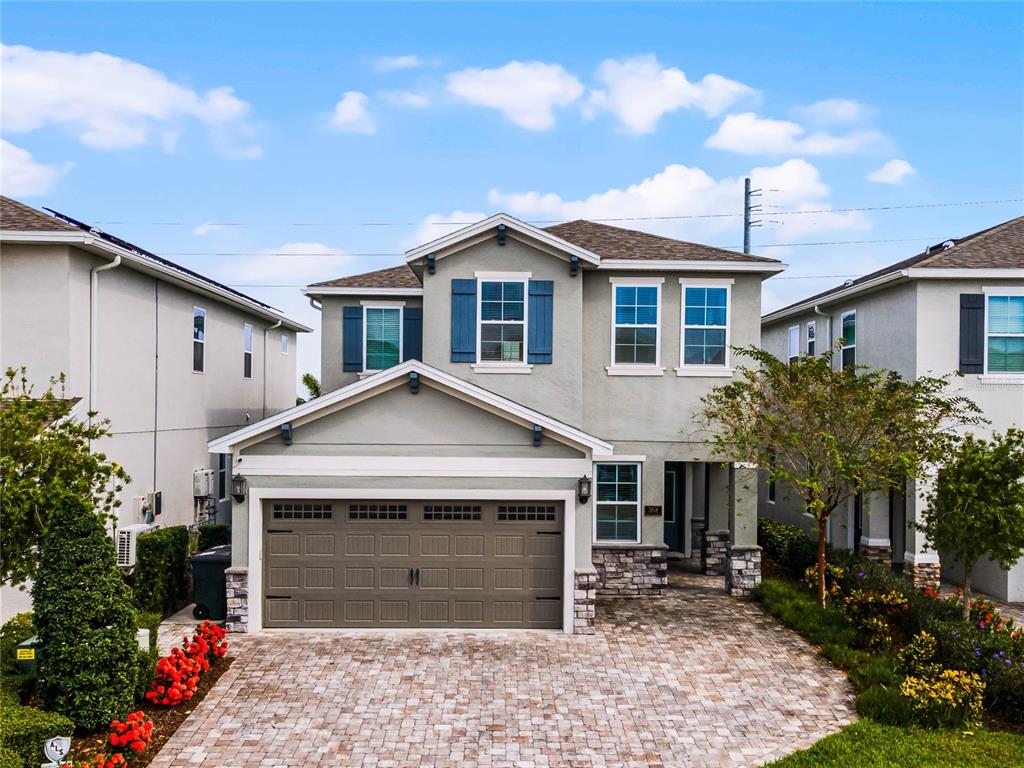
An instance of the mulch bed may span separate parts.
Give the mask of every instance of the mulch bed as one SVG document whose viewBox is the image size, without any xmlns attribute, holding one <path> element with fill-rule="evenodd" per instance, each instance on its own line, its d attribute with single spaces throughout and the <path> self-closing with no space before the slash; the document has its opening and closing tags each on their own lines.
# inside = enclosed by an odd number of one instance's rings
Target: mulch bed
<svg viewBox="0 0 1024 768">
<path fill-rule="evenodd" d="M 209 671 L 201 675 L 197 689 L 192 699 L 176 707 L 157 706 L 145 701 L 139 703 L 137 709 L 142 711 L 154 724 L 153 736 L 145 752 L 131 754 L 131 768 L 141 768 L 148 765 L 160 750 L 226 671 L 234 661 L 234 657 L 226 657 L 211 664 Z M 108 751 L 108 732 L 104 730 L 98 733 L 74 737 L 71 757 L 77 760 L 87 759 L 96 754 L 102 754 Z"/>
</svg>

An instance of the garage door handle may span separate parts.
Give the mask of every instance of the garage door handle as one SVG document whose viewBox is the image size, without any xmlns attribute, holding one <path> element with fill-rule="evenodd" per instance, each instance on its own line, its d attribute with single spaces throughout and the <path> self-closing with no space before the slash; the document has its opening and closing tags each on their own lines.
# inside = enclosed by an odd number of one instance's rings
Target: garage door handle
<svg viewBox="0 0 1024 768">
<path fill-rule="evenodd" d="M 547 601 L 557 601 L 561 600 L 561 597 L 557 596 L 537 596 L 534 600 Z"/>
<path fill-rule="evenodd" d="M 290 533 L 294 532 L 290 529 L 268 529 L 267 532 L 269 534 Z"/>
<path fill-rule="evenodd" d="M 271 600 L 289 600 L 293 598 L 289 595 L 266 595 L 266 599 Z"/>
<path fill-rule="evenodd" d="M 561 531 L 536 531 L 535 533 L 538 535 L 546 535 L 559 536 L 561 535 Z"/>
</svg>

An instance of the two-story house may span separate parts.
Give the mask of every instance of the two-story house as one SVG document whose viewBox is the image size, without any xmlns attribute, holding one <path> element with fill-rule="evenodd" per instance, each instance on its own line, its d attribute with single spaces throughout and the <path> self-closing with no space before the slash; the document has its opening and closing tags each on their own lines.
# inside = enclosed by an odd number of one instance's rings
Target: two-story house
<svg viewBox="0 0 1024 768">
<path fill-rule="evenodd" d="M 1024 220 L 1023 216 L 963 238 L 947 240 L 905 260 L 766 315 L 762 321 L 762 347 L 780 359 L 823 353 L 842 338 L 842 347 L 834 359 L 836 366 L 864 365 L 897 371 L 906 378 L 960 372 L 952 386 L 977 403 L 990 423 L 970 429 L 979 436 L 1024 427 Z M 831 545 L 865 552 L 866 556 L 900 565 L 918 584 L 938 584 L 941 553 L 930 552 L 915 524 L 927 511 L 927 488 L 910 481 L 905 488 L 893 488 L 890 493 L 851 499 L 847 508 L 833 513 L 829 534 Z M 975 567 L 974 586 L 1002 600 L 1024 601 L 1024 561 L 1007 571 L 986 560 Z M 759 513 L 766 517 L 811 528 L 799 501 L 782 486 L 768 486 L 762 477 Z M 941 572 L 956 579 L 963 567 L 942 557 Z"/>
<path fill-rule="evenodd" d="M 111 436 L 95 446 L 124 467 L 132 479 L 122 491 L 118 524 L 123 527 L 154 517 L 160 525 L 191 524 L 198 519 L 228 519 L 230 511 L 227 460 L 208 451 L 207 441 L 295 405 L 297 332 L 311 331 L 268 305 L 120 239 L 65 216 L 48 214 L 3 196 L 0 200 L 0 361 L 4 368 L 25 366 L 36 391 L 44 390 L 52 376 L 66 375 L 65 396 L 79 399 L 75 414 L 84 419 L 91 410 L 110 420 Z"/>
<path fill-rule="evenodd" d="M 323 396 L 210 442 L 210 451 L 230 454 L 235 486 L 233 566 L 229 571 L 229 622 L 238 630 L 272 627 L 542 627 L 593 632 L 595 594 L 658 594 L 665 583 L 667 550 L 703 557 L 709 570 L 724 573 L 733 592 L 744 593 L 760 578 L 756 531 L 756 467 L 723 465 L 704 442 L 700 397 L 733 376 L 732 346 L 759 344 L 761 280 L 785 268 L 776 261 L 581 220 L 540 229 L 501 213 L 407 252 L 405 265 L 312 285 L 305 290 L 322 311 Z"/>
</svg>

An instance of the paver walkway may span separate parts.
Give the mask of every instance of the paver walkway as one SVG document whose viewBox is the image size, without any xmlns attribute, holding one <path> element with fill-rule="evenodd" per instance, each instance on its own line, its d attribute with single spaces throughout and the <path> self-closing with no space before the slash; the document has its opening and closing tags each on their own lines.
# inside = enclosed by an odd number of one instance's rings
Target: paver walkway
<svg viewBox="0 0 1024 768">
<path fill-rule="evenodd" d="M 216 766 L 223 768 L 310 766 L 510 768 L 633 766 L 747 766 L 761 763 L 807 746 L 855 719 L 852 694 L 844 676 L 811 651 L 802 640 L 764 615 L 756 605 L 725 596 L 718 578 L 673 576 L 671 590 L 661 599 L 603 601 L 598 605 L 598 634 L 588 637 L 549 632 L 439 632 L 282 633 L 232 638 L 237 660 L 153 761 L 153 768 Z"/>
<path fill-rule="evenodd" d="M 1003 617 L 1013 620 L 1016 625 L 1020 626 L 1024 626 L 1024 603 L 1004 603 L 984 593 L 972 591 L 972 597 L 985 599 L 994 603 Z M 954 594 L 959 587 L 959 585 L 946 581 L 941 581 L 940 591 L 943 596 L 949 596 Z"/>
</svg>

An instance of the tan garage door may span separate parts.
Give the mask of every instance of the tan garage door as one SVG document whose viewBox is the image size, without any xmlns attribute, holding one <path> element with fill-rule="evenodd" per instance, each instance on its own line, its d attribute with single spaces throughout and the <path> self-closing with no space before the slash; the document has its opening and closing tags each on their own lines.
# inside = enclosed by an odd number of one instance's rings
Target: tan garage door
<svg viewBox="0 0 1024 768">
<path fill-rule="evenodd" d="M 268 627 L 468 627 L 557 628 L 562 626 L 563 508 L 559 502 L 399 501 L 303 501 L 279 500 L 264 503 L 264 625 Z"/>
</svg>

